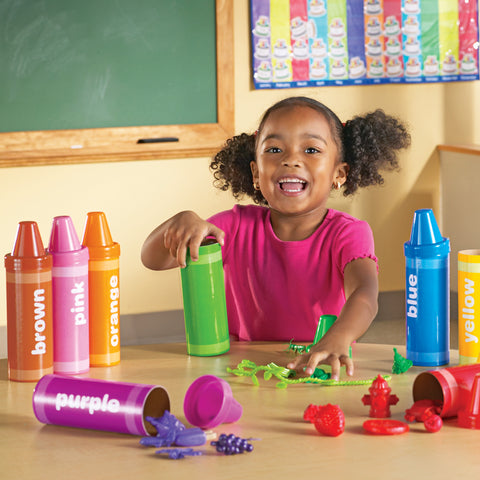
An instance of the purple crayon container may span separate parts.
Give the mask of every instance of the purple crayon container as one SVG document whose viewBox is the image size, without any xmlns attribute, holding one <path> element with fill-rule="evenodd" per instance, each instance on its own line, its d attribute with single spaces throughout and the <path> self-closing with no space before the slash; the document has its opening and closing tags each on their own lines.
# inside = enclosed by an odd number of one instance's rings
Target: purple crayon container
<svg viewBox="0 0 480 480">
<path fill-rule="evenodd" d="M 35 416 L 41 423 L 138 435 L 156 435 L 157 430 L 146 420 L 146 416 L 161 417 L 166 410 L 170 410 L 170 401 L 167 391 L 160 386 L 79 378 L 50 374 L 42 377 L 38 382 L 34 390 L 32 402 Z"/>
</svg>

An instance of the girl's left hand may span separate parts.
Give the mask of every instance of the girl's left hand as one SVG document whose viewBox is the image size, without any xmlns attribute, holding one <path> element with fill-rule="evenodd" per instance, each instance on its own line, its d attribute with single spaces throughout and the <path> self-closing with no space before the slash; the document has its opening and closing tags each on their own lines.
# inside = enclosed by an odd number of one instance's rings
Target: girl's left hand
<svg viewBox="0 0 480 480">
<path fill-rule="evenodd" d="M 316 367 L 321 364 L 329 364 L 332 370 L 331 377 L 334 380 L 339 380 L 341 366 L 345 366 L 347 375 L 353 375 L 354 369 L 353 361 L 349 355 L 349 349 L 350 345 L 345 345 L 345 343 L 329 337 L 333 337 L 333 335 L 327 335 L 318 343 L 312 347 L 310 351 L 299 356 L 287 365 L 287 368 L 294 370 L 298 372 L 303 372 L 307 375 L 312 375 Z"/>
</svg>

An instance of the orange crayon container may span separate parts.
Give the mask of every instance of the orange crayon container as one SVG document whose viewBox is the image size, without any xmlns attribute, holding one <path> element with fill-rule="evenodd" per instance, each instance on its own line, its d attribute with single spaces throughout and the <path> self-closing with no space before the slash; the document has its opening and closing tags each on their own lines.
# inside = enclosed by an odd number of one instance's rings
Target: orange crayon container
<svg viewBox="0 0 480 480">
<path fill-rule="evenodd" d="M 7 310 L 8 376 L 10 380 L 26 382 L 37 381 L 44 375 L 53 373 L 52 288 L 52 258 L 45 250 L 36 222 L 30 221 L 19 222 L 15 243 L 12 253 L 5 255 Z"/>
<path fill-rule="evenodd" d="M 89 248 L 89 257 L 88 277 L 89 281 L 89 327 L 90 349 L 90 366 L 111 366 L 120 363 L 120 300 L 119 265 L 120 247 L 118 243 L 113 242 L 105 214 L 101 212 L 89 212 L 87 216 L 83 237 L 82 245 Z"/>
</svg>

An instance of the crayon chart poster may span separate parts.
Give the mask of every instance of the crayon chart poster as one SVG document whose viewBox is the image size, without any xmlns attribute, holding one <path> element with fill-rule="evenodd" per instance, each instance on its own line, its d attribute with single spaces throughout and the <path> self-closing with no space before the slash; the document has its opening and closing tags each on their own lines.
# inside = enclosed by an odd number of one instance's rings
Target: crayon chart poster
<svg viewBox="0 0 480 480">
<path fill-rule="evenodd" d="M 254 88 L 281 88 L 319 86 L 394 83 L 416 83 L 479 80 L 478 57 L 478 0 L 251 0 L 251 14 Z"/>
</svg>

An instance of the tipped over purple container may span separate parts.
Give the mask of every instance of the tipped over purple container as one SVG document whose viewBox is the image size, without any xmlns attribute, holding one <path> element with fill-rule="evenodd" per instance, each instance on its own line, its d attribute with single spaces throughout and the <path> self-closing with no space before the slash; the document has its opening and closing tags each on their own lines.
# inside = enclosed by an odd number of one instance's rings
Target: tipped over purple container
<svg viewBox="0 0 480 480">
<path fill-rule="evenodd" d="M 167 391 L 160 386 L 70 377 L 52 374 L 41 378 L 34 389 L 33 398 L 33 408 L 36 418 L 42 423 L 139 435 L 156 435 L 156 429 L 146 420 L 146 416 L 161 417 L 166 410 L 170 410 L 170 403 Z"/>
</svg>

